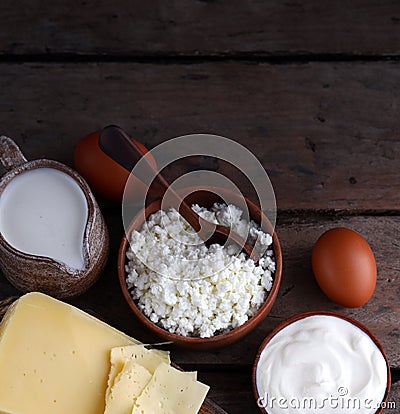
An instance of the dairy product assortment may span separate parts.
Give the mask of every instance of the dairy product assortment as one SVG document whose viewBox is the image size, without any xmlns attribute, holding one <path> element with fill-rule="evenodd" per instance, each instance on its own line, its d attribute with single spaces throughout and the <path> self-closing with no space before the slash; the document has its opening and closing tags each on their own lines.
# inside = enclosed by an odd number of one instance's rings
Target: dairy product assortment
<svg viewBox="0 0 400 414">
<path fill-rule="evenodd" d="M 0 414 L 195 414 L 199 412 L 209 390 L 208 386 L 198 381 L 196 372 L 184 372 L 171 365 L 169 352 L 152 349 L 77 308 L 38 292 L 32 292 L 24 295 L 11 306 L 0 324 Z M 208 338 L 231 330 L 242 325 L 260 309 L 272 287 L 275 269 L 272 235 L 263 231 L 255 222 L 244 219 L 242 211 L 234 205 L 216 204 L 209 209 L 195 205 L 191 208 L 208 221 L 230 227 L 241 236 L 249 239 L 261 254 L 259 262 L 255 263 L 243 253 L 236 254 L 229 246 L 214 245 L 207 247 L 176 210 L 159 211 L 151 216 L 140 231 L 132 231 L 126 262 L 126 283 L 139 308 L 152 322 L 174 334 Z M 302 413 L 373 414 L 386 395 L 388 367 L 384 355 L 367 333 L 350 322 L 334 316 L 316 315 L 306 317 L 288 325 L 271 338 L 261 353 L 257 363 L 255 382 L 259 397 L 258 404 L 272 414 L 300 412 L 287 404 L 295 399 L 298 404 L 312 400 L 316 406 L 302 408 Z M 81 187 L 70 175 L 53 168 L 36 168 L 16 175 L 4 188 L 0 197 L 0 232 L 5 241 L 13 248 L 29 255 L 49 257 L 78 272 L 85 268 L 85 259 L 82 246 L 88 215 L 88 203 Z M 328 405 L 335 397 L 359 402 L 360 408 L 352 410 Z M 283 398 L 287 403 L 282 407 L 279 403 Z"/>
<path fill-rule="evenodd" d="M 197 382 L 195 373 L 185 373 L 170 366 L 169 353 L 156 350 L 148 350 L 136 340 L 78 309 L 41 293 L 30 293 L 23 296 L 12 305 L 0 325 L 0 412 L 12 414 L 81 414 L 162 413 L 193 414 L 197 413 L 208 391 L 208 386 Z"/>
</svg>

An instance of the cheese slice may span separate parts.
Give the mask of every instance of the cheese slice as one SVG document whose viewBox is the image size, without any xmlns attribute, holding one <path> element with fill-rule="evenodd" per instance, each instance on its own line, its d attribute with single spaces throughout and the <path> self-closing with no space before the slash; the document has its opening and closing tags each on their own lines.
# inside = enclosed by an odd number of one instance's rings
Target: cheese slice
<svg viewBox="0 0 400 414">
<path fill-rule="evenodd" d="M 0 326 L 0 412 L 11 414 L 97 414 L 105 412 L 105 394 L 110 366 L 110 348 L 134 344 L 139 342 L 99 320 L 72 306 L 40 293 L 30 293 L 21 297 L 9 310 Z"/>
<path fill-rule="evenodd" d="M 164 414 L 168 413 L 181 414 L 197 414 L 201 407 L 209 388 L 208 386 L 192 379 L 191 376 L 172 367 L 165 363 L 161 363 L 157 368 L 152 378 L 139 397 L 137 398 L 132 410 L 132 414 Z"/>
<path fill-rule="evenodd" d="M 153 349 L 146 349 L 144 345 L 131 345 L 129 346 L 113 348 L 110 354 L 111 367 L 106 394 L 106 405 L 105 414 L 130 414 L 132 410 L 133 406 L 145 387 L 150 381 L 158 366 L 162 363 L 170 364 L 169 352 Z M 197 379 L 197 372 L 184 372 L 183 375 L 187 375 L 188 381 L 193 381 Z"/>
<path fill-rule="evenodd" d="M 112 349 L 110 357 L 111 367 L 108 380 L 108 385 L 106 393 L 106 398 L 107 398 L 114 384 L 116 376 L 122 371 L 125 364 L 129 361 L 133 361 L 143 366 L 152 376 L 158 365 L 162 362 L 169 364 L 170 362 L 169 352 L 152 349 L 146 349 L 144 345 L 132 345 L 130 346 L 116 347 Z"/>
<path fill-rule="evenodd" d="M 192 380 L 196 381 L 197 379 L 197 371 L 192 371 L 186 372 L 185 370 L 185 374 L 189 376 Z"/>
<path fill-rule="evenodd" d="M 149 382 L 153 375 L 145 368 L 133 360 L 130 360 L 125 363 L 120 373 L 116 376 L 113 384 L 109 391 L 108 395 L 106 397 L 106 408 L 104 414 L 130 414 L 137 397 L 141 394 L 143 390 Z"/>
</svg>

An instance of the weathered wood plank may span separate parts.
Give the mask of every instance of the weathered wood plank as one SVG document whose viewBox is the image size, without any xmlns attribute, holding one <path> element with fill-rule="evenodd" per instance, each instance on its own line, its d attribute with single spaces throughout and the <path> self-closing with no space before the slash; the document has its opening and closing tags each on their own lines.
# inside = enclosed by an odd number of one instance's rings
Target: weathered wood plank
<svg viewBox="0 0 400 414">
<path fill-rule="evenodd" d="M 217 1 L 183 0 L 142 2 L 117 0 L 113 2 L 86 0 L 76 3 L 57 1 L 22 1 L 3 0 L 0 4 L 2 23 L 0 34 L 0 54 L 72 54 L 126 56 L 161 55 L 195 56 L 208 55 L 244 55 L 248 54 L 269 55 L 339 54 L 376 55 L 398 54 L 400 50 L 400 5 L 396 2 L 385 0 L 321 2 L 317 0 L 273 1 L 259 1 L 221 0 Z"/>
<path fill-rule="evenodd" d="M 199 380 L 211 386 L 209 394 L 209 397 L 219 405 L 225 409 L 230 414 L 240 414 L 244 413 L 249 414 L 257 414 L 260 412 L 255 401 L 255 399 L 252 393 L 252 385 L 251 372 L 250 370 L 242 371 L 235 371 L 230 370 L 226 371 L 206 372 L 199 372 Z"/>
<path fill-rule="evenodd" d="M 391 62 L 355 63 L 319 63 L 284 65 L 215 62 L 211 63 L 172 65 L 123 63 L 83 64 L 0 64 L 0 118 L 1 132 L 15 138 L 29 159 L 47 156 L 72 165 L 73 150 L 80 137 L 110 123 L 119 124 L 136 137 L 151 147 L 167 139 L 188 133 L 209 132 L 229 137 L 248 147 L 260 160 L 268 172 L 276 192 L 278 209 L 400 209 L 400 177 L 398 173 L 400 152 L 399 86 L 400 82 L 400 63 Z M 250 192 L 249 185 L 223 164 L 217 162 L 215 169 L 224 174 L 231 173 L 246 194 Z M 187 171 L 187 163 L 173 168 L 175 175 Z"/>
<path fill-rule="evenodd" d="M 387 410 L 389 413 L 396 414 L 400 413 L 400 382 L 396 382 L 398 383 L 392 384 L 391 391 L 389 395 L 388 400 Z"/>
<path fill-rule="evenodd" d="M 391 366 L 400 368 L 400 334 L 399 330 L 400 312 L 400 245 L 398 241 L 398 230 L 400 226 L 400 217 L 343 217 L 336 219 L 317 218 L 291 219 L 278 222 L 277 230 L 282 245 L 284 270 L 281 288 L 276 302 L 270 314 L 258 328 L 238 343 L 227 348 L 210 352 L 193 352 L 176 349 L 172 350 L 174 361 L 179 364 L 193 364 L 222 366 L 226 365 L 247 366 L 252 364 L 258 348 L 266 334 L 282 320 L 300 312 L 316 310 L 332 310 L 352 316 L 362 322 L 374 332 L 381 342 L 388 356 Z M 352 310 L 343 308 L 332 303 L 319 289 L 313 277 L 310 264 L 311 249 L 318 237 L 326 230 L 335 226 L 345 226 L 360 232 L 371 245 L 376 257 L 378 272 L 378 278 L 376 290 L 371 300 L 361 308 Z M 70 302 L 92 313 L 131 335 L 147 343 L 159 340 L 140 325 L 124 301 L 118 282 L 116 271 L 116 254 L 122 231 L 122 226 L 119 213 L 107 211 L 106 218 L 111 237 L 111 246 L 110 257 L 105 272 L 95 286 L 85 294 Z M 1 275 L 0 280 L 0 299 L 16 293 Z"/>
</svg>

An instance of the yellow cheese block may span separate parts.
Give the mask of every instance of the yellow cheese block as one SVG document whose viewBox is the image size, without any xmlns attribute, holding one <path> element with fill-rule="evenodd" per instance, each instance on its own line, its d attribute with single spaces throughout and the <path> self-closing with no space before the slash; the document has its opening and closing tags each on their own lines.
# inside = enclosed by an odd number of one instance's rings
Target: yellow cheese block
<svg viewBox="0 0 400 414">
<path fill-rule="evenodd" d="M 147 369 L 137 363 L 133 360 L 132 360 L 125 363 L 120 373 L 115 378 L 113 384 L 108 393 L 106 399 L 106 408 L 104 414 L 131 414 L 133 405 L 138 397 L 151 379 L 152 375 Z"/>
<path fill-rule="evenodd" d="M 98 414 L 104 413 L 105 403 L 105 395 L 110 367 L 110 348 L 134 344 L 138 342 L 119 331 L 74 307 L 39 293 L 30 293 L 21 297 L 9 310 L 0 327 L 0 413 L 15 414 Z"/>
<path fill-rule="evenodd" d="M 210 387 L 193 379 L 192 375 L 178 370 L 163 362 L 157 368 L 152 378 L 141 394 L 137 399 L 133 407 L 132 414 L 163 414 L 167 413 L 182 414 L 197 414 L 200 409 Z"/>
</svg>

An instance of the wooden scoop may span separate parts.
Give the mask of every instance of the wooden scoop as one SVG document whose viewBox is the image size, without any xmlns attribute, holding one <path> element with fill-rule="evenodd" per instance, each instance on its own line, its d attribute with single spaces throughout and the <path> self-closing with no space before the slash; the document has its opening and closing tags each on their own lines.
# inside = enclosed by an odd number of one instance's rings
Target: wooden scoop
<svg viewBox="0 0 400 414">
<path fill-rule="evenodd" d="M 162 198 L 167 191 L 175 205 L 179 206 L 178 211 L 182 216 L 198 234 L 203 241 L 208 245 L 216 243 L 223 245 L 228 241 L 228 244 L 234 243 L 242 249 L 253 260 L 257 263 L 260 257 L 258 253 L 251 244 L 229 228 L 221 225 L 217 225 L 206 220 L 201 217 L 173 190 L 165 179 L 155 168 L 151 163 L 146 155 L 127 134 L 127 133 L 118 126 L 111 125 L 106 127 L 101 131 L 99 139 L 99 145 L 102 151 L 109 156 L 126 170 L 131 172 L 139 160 L 144 157 L 145 162 L 142 161 L 142 167 L 141 169 L 143 176 L 154 177 L 150 187 Z"/>
</svg>

